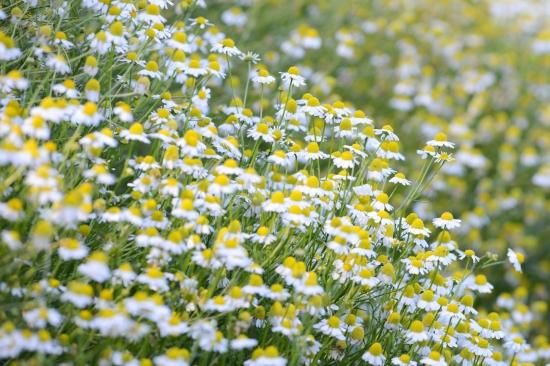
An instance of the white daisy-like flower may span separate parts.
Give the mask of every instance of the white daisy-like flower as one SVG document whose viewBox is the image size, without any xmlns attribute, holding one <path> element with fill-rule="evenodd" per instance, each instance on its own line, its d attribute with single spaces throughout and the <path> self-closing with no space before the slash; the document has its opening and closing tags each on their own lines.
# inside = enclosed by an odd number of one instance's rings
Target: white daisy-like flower
<svg viewBox="0 0 550 366">
<path fill-rule="evenodd" d="M 243 366 L 286 366 L 287 360 L 279 355 L 277 348 L 273 346 L 270 346 L 264 349 L 260 348 L 255 349 L 252 354 L 252 358 L 245 361 Z"/>
<path fill-rule="evenodd" d="M 403 173 L 397 172 L 389 181 L 390 183 L 404 185 L 402 186 L 407 186 L 411 185 L 411 181 L 407 179 Z"/>
<path fill-rule="evenodd" d="M 46 62 L 46 66 L 47 66 L 52 69 L 55 73 L 62 75 L 67 74 L 71 72 L 71 70 L 70 66 L 64 56 L 60 54 L 56 55 L 51 55 L 47 58 Z"/>
<path fill-rule="evenodd" d="M 439 352 L 435 351 L 431 351 L 428 356 L 425 357 L 420 360 L 420 364 L 431 366 L 447 366 L 447 363 L 444 358 Z"/>
<path fill-rule="evenodd" d="M 408 354 L 404 354 L 398 357 L 393 357 L 391 361 L 392 365 L 399 366 L 416 366 L 417 362 L 411 359 L 411 358 Z"/>
<path fill-rule="evenodd" d="M 287 72 L 285 72 L 281 73 L 281 78 L 285 86 L 285 87 L 289 87 L 291 85 L 294 87 L 300 87 L 306 85 L 305 79 L 304 77 L 300 75 L 300 71 L 297 67 L 293 66 L 289 68 Z"/>
<path fill-rule="evenodd" d="M 331 316 L 330 318 L 321 320 L 321 321 L 313 326 L 320 332 L 326 335 L 337 339 L 338 340 L 345 340 L 345 336 L 344 331 L 345 333 L 344 325 L 340 319 L 336 316 Z"/>
<path fill-rule="evenodd" d="M 277 80 L 264 68 L 262 68 L 252 74 L 251 81 L 256 84 L 264 85 L 268 85 L 272 84 Z"/>
<path fill-rule="evenodd" d="M 427 141 L 427 145 L 434 147 L 440 148 L 441 147 L 454 148 L 455 144 L 453 143 L 448 141 L 447 136 L 447 135 L 441 132 L 437 134 L 436 134 L 433 140 Z"/>
<path fill-rule="evenodd" d="M 470 276 L 466 282 L 466 284 L 468 288 L 481 293 L 491 293 L 493 288 L 493 285 L 488 282 L 486 276 L 481 274 L 478 274 L 478 275 L 474 277 Z"/>
<path fill-rule="evenodd" d="M 132 141 L 132 140 L 137 141 L 139 141 L 147 144 L 151 143 L 145 132 L 142 124 L 136 122 L 131 125 L 129 129 L 125 129 L 120 132 L 120 136 L 125 139 Z"/>
<path fill-rule="evenodd" d="M 102 121 L 104 117 L 98 109 L 97 105 L 93 102 L 89 101 L 84 104 L 85 105 L 80 106 L 72 116 L 71 121 L 78 125 L 91 126 L 97 126 Z"/>
<path fill-rule="evenodd" d="M 97 251 L 98 252 L 94 252 L 88 257 L 86 262 L 78 266 L 78 271 L 85 276 L 86 276 L 97 282 L 104 282 L 110 278 L 111 272 L 107 263 L 108 259 L 107 255 L 105 253 Z"/>
<path fill-rule="evenodd" d="M 418 320 L 414 320 L 411 324 L 408 329 L 405 336 L 409 344 L 419 343 L 428 340 L 429 337 L 427 333 L 425 332 L 423 323 Z"/>
<path fill-rule="evenodd" d="M 242 53 L 235 45 L 234 41 L 229 38 L 227 38 L 223 40 L 222 41 L 215 44 L 214 45 L 211 50 L 213 52 L 218 53 L 229 56 L 238 56 L 242 54 Z"/>
<path fill-rule="evenodd" d="M 167 350 L 164 354 L 154 357 L 155 365 L 162 366 L 189 366 L 190 356 L 188 349 L 172 347 Z"/>
<path fill-rule="evenodd" d="M 230 341 L 230 345 L 231 349 L 236 350 L 240 350 L 249 349 L 254 347 L 257 346 L 258 342 L 256 339 L 250 338 L 244 335 L 241 335 L 236 338 Z"/>
<path fill-rule="evenodd" d="M 424 224 L 422 220 L 418 218 L 416 218 L 409 226 L 407 229 L 411 234 L 426 237 L 424 236 L 429 236 L 431 232 L 429 229 L 425 228 Z"/>
<path fill-rule="evenodd" d="M 87 256 L 88 252 L 88 248 L 77 240 L 72 238 L 60 239 L 58 253 L 60 257 L 64 260 L 76 260 L 81 259 Z"/>
<path fill-rule="evenodd" d="M 514 249 L 508 248 L 507 253 L 507 255 L 508 259 L 513 266 L 516 271 L 518 272 L 522 272 L 521 264 L 524 262 L 525 258 L 523 254 L 523 253 L 512 250 Z"/>
<path fill-rule="evenodd" d="M 462 220 L 456 219 L 453 217 L 452 213 L 448 212 L 444 212 L 439 218 L 436 218 L 432 221 L 435 227 L 442 229 L 448 230 L 452 230 L 457 228 L 460 227 L 461 221 Z"/>
<path fill-rule="evenodd" d="M 382 366 L 385 364 L 386 358 L 383 352 L 382 345 L 377 342 L 372 344 L 369 348 L 367 352 L 362 355 L 362 359 L 370 365 L 373 366 Z"/>
</svg>

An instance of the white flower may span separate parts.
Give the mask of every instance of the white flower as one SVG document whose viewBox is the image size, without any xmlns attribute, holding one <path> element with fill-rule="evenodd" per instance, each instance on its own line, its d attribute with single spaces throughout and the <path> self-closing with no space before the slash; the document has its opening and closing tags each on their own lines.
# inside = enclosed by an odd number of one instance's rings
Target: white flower
<svg viewBox="0 0 550 366">
<path fill-rule="evenodd" d="M 233 40 L 228 38 L 227 38 L 217 43 L 212 47 L 211 51 L 214 52 L 229 56 L 238 56 L 242 54 L 242 53 L 235 45 Z"/>
<path fill-rule="evenodd" d="M 412 182 L 407 179 L 406 179 L 404 174 L 402 173 L 396 173 L 389 181 L 390 183 L 403 185 L 404 186 L 409 186 L 411 183 Z"/>
<path fill-rule="evenodd" d="M 221 14 L 221 19 L 226 25 L 240 27 L 244 26 L 246 23 L 248 18 L 244 12 L 238 7 L 232 7 Z"/>
<path fill-rule="evenodd" d="M 516 354 L 528 350 L 530 347 L 521 336 L 518 335 L 514 336 L 510 335 L 509 339 L 504 343 L 504 348 L 511 354 Z"/>
<path fill-rule="evenodd" d="M 447 140 L 447 136 L 443 133 L 438 133 L 434 138 L 434 139 L 427 142 L 427 145 L 434 147 L 443 147 L 454 148 L 455 144 Z"/>
<path fill-rule="evenodd" d="M 107 257 L 104 253 L 100 252 L 93 252 L 88 258 L 86 262 L 78 266 L 78 271 L 82 274 L 88 277 L 97 282 L 103 282 L 110 278 L 111 274 L 109 267 L 106 262 L 107 262 Z"/>
<path fill-rule="evenodd" d="M 285 358 L 279 356 L 278 352 L 276 348 L 272 346 L 265 349 L 257 348 L 252 354 L 252 358 L 244 362 L 244 366 L 286 366 L 287 362 Z"/>
<path fill-rule="evenodd" d="M 165 354 L 154 357 L 154 361 L 155 365 L 160 366 L 189 366 L 189 360 L 190 356 L 189 352 L 185 349 L 180 349 L 175 347 L 167 350 Z"/>
<path fill-rule="evenodd" d="M 251 79 L 253 83 L 263 85 L 268 85 L 273 83 L 276 81 L 275 77 L 271 76 L 267 70 L 265 69 L 260 69 L 252 75 Z"/>
<path fill-rule="evenodd" d="M 43 307 L 38 307 L 28 311 L 23 312 L 23 317 L 26 322 L 30 327 L 35 328 L 45 328 L 49 324 L 55 327 L 59 326 L 63 320 L 63 316 L 55 309 Z"/>
<path fill-rule="evenodd" d="M 462 221 L 458 219 L 454 219 L 453 215 L 449 212 L 445 212 L 438 218 L 433 219 L 433 224 L 438 228 L 449 230 L 452 230 L 456 228 L 460 227 L 461 222 Z"/>
<path fill-rule="evenodd" d="M 60 54 L 56 55 L 50 55 L 46 61 L 46 66 L 50 67 L 55 73 L 63 75 L 63 74 L 67 74 L 71 72 L 71 69 L 65 58 Z"/>
<path fill-rule="evenodd" d="M 324 334 L 337 339 L 338 340 L 345 340 L 344 329 L 343 325 L 340 319 L 335 316 L 329 317 L 331 318 L 321 320 L 320 322 L 314 325 L 315 329 Z"/>
<path fill-rule="evenodd" d="M 281 78 L 285 86 L 285 87 L 289 87 L 291 85 L 294 87 L 300 87 L 306 85 L 305 79 L 304 77 L 299 75 L 299 69 L 296 67 L 292 67 L 286 72 L 281 73 Z"/>
<path fill-rule="evenodd" d="M 58 250 L 58 255 L 64 260 L 74 260 L 81 259 L 87 256 L 88 252 L 88 248 L 84 245 L 75 239 L 68 238 L 60 240 L 60 246 Z"/>
<path fill-rule="evenodd" d="M 230 347 L 235 350 L 240 350 L 247 349 L 255 347 L 258 343 L 259 342 L 255 339 L 246 337 L 247 336 L 242 335 L 234 339 L 230 342 Z"/>
<path fill-rule="evenodd" d="M 131 125 L 129 129 L 122 130 L 120 133 L 120 136 L 125 139 L 132 141 L 133 140 L 142 142 L 147 144 L 151 143 L 145 132 L 142 124 L 140 123 L 135 123 Z"/>
<path fill-rule="evenodd" d="M 436 351 L 432 351 L 428 356 L 421 359 L 420 362 L 422 364 L 432 366 L 447 366 L 447 364 L 444 358 L 440 353 Z"/>
<path fill-rule="evenodd" d="M 513 266 L 516 271 L 518 272 L 522 272 L 521 264 L 522 264 L 524 260 L 524 256 L 521 252 L 517 252 L 508 247 L 507 254 L 508 259 Z"/>
<path fill-rule="evenodd" d="M 81 124 L 85 126 L 97 126 L 103 119 L 103 115 L 99 112 L 96 104 L 92 102 L 88 102 L 78 108 L 71 118 L 71 121 L 79 126 Z"/>
<path fill-rule="evenodd" d="M 369 350 L 362 355 L 362 359 L 370 365 L 373 366 L 381 366 L 385 364 L 386 358 L 383 353 L 383 350 L 380 344 L 381 343 L 375 343 L 370 346 Z"/>
<path fill-rule="evenodd" d="M 493 288 L 493 286 L 489 283 L 484 275 L 480 274 L 476 276 L 475 277 L 475 278 L 471 276 L 465 281 L 466 286 L 470 289 L 477 291 L 481 293 L 491 293 Z"/>
</svg>

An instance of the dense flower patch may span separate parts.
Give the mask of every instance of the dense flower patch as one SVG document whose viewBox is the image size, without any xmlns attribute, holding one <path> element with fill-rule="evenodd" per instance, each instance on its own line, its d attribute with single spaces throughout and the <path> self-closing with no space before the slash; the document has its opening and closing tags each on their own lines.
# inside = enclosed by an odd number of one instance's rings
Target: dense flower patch
<svg viewBox="0 0 550 366">
<path fill-rule="evenodd" d="M 497 308 L 478 307 L 478 299 L 494 289 L 487 277 L 498 265 L 520 273 L 524 255 L 511 245 L 505 258 L 473 251 L 469 241 L 458 240 L 472 223 L 454 216 L 451 203 L 428 220 L 416 204 L 439 174 L 457 158 L 455 144 L 442 129 L 433 129 L 417 147 L 401 140 L 389 122 L 321 90 L 307 67 L 262 63 L 260 55 L 243 49 L 232 34 L 224 32 L 204 16 L 210 11 L 202 1 L 110 1 L 82 0 L 56 4 L 28 1 L 2 4 L 0 42 L 0 305 L 0 360 L 28 364 L 177 365 L 243 364 L 249 366 L 276 366 L 307 364 L 477 365 L 540 364 L 550 361 L 550 345 L 534 326 L 546 316 L 544 306 L 528 307 L 527 296 L 501 297 Z M 314 29 L 301 27 L 282 46 L 287 52 L 319 48 L 322 42 Z M 228 26 L 245 27 L 248 16 L 238 7 L 218 14 Z"/>
</svg>

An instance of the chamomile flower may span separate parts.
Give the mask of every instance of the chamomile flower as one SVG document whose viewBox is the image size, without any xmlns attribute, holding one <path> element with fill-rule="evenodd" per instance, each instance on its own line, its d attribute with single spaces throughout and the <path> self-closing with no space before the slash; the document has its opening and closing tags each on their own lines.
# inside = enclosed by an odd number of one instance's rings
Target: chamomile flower
<svg viewBox="0 0 550 366">
<path fill-rule="evenodd" d="M 79 97 L 80 93 L 76 88 L 76 86 L 75 82 L 71 79 L 66 79 L 63 83 L 55 84 L 52 88 L 52 89 L 55 93 L 65 95 L 66 97 L 74 99 Z"/>
<path fill-rule="evenodd" d="M 51 55 L 47 58 L 46 63 L 46 65 L 56 73 L 62 75 L 67 74 L 71 72 L 71 70 L 70 66 L 65 58 L 62 54 L 58 54 L 56 55 Z"/>
<path fill-rule="evenodd" d="M 161 14 L 161 8 L 158 4 L 150 3 L 138 14 L 138 20 L 145 23 L 149 24 L 164 23 L 165 19 Z"/>
<path fill-rule="evenodd" d="M 407 179 L 406 178 L 404 174 L 400 172 L 397 172 L 389 181 L 390 183 L 404 185 L 402 186 L 407 186 L 411 185 L 411 181 Z"/>
<path fill-rule="evenodd" d="M 522 272 L 521 264 L 524 262 L 524 257 L 523 253 L 515 251 L 508 247 L 507 254 L 508 259 L 514 268 L 517 272 Z"/>
<path fill-rule="evenodd" d="M 219 53 L 228 56 L 238 56 L 242 54 L 242 53 L 235 45 L 234 41 L 229 38 L 227 38 L 223 40 L 222 41 L 215 44 L 214 45 L 211 50 L 213 52 Z"/>
<path fill-rule="evenodd" d="M 169 288 L 166 276 L 158 267 L 151 266 L 145 270 L 145 272 L 137 276 L 136 281 L 148 286 L 151 290 L 156 291 L 163 292 L 168 290 Z"/>
<path fill-rule="evenodd" d="M 506 349 L 511 353 L 516 354 L 522 352 L 524 352 L 530 348 L 530 347 L 521 336 L 514 336 L 510 335 L 508 339 L 504 344 L 505 349 Z"/>
<path fill-rule="evenodd" d="M 230 341 L 230 345 L 231 349 L 238 350 L 249 349 L 257 346 L 258 342 L 256 339 L 250 338 L 244 335 L 239 335 L 238 337 Z"/>
<path fill-rule="evenodd" d="M 23 312 L 23 317 L 25 321 L 30 327 L 35 328 L 44 328 L 49 325 L 56 327 L 62 323 L 64 317 L 55 309 L 51 308 L 43 307 L 38 307 L 28 311 Z"/>
<path fill-rule="evenodd" d="M 191 25 L 193 26 L 197 26 L 201 29 L 204 29 L 213 25 L 213 24 L 209 22 L 209 20 L 201 16 L 198 17 L 193 19 L 189 19 L 191 20 Z"/>
<path fill-rule="evenodd" d="M 16 47 L 15 41 L 9 36 L 3 32 L 0 32 L 0 59 L 4 61 L 9 61 L 17 59 L 22 54 L 20 49 Z"/>
<path fill-rule="evenodd" d="M 298 157 L 304 161 L 306 162 L 311 161 L 319 160 L 328 158 L 329 155 L 323 152 L 320 148 L 318 143 L 316 142 L 310 142 L 306 147 L 304 150 L 300 151 Z"/>
<path fill-rule="evenodd" d="M 257 348 L 253 351 L 251 359 L 249 359 L 244 362 L 244 366 L 286 366 L 287 362 L 285 358 L 280 356 L 278 349 L 274 346 L 270 346 L 264 349 L 262 348 Z"/>
<path fill-rule="evenodd" d="M 241 8 L 237 7 L 232 7 L 222 13 L 221 19 L 226 25 L 240 27 L 245 25 L 248 19 L 247 15 L 243 12 Z"/>
<path fill-rule="evenodd" d="M 364 361 L 370 365 L 375 366 L 381 366 L 385 364 L 386 358 L 384 354 L 382 346 L 380 343 L 377 342 L 372 344 L 366 352 L 361 357 Z"/>
<path fill-rule="evenodd" d="M 475 251 L 470 249 L 468 249 L 463 252 L 459 253 L 459 257 L 461 260 L 466 258 L 471 259 L 473 263 L 475 263 L 479 262 L 480 258 L 476 255 Z"/>
<path fill-rule="evenodd" d="M 177 145 L 181 147 L 181 153 L 188 156 L 196 156 L 203 153 L 206 148 L 205 144 L 202 141 L 202 136 L 197 132 L 193 130 L 187 130 L 182 138 L 177 141 Z"/>
<path fill-rule="evenodd" d="M 261 139 L 265 142 L 270 143 L 275 141 L 274 137 L 273 136 L 273 132 L 266 123 L 259 123 L 254 127 L 248 130 L 247 135 L 249 137 L 256 141 Z"/>
<path fill-rule="evenodd" d="M 248 29 L 271 13 L 244 0 L 214 15 L 219 6 L 207 7 L 204 0 L 176 2 L 172 0 L 86 0 L 53 8 L 27 0 L 0 11 L 9 31 L 0 32 L 0 58 L 4 63 L 0 80 L 0 246 L 7 271 L 0 279 L 1 299 L 17 308 L 0 317 L 0 358 L 7 363 L 52 361 L 77 355 L 80 363 L 92 363 L 79 340 L 93 338 L 98 363 L 108 365 L 183 365 L 238 360 L 248 366 L 325 363 L 385 365 L 507 364 L 544 364 L 550 355 L 543 324 L 546 308 L 544 290 L 531 294 L 522 282 L 540 288 L 533 273 L 507 273 L 503 286 L 516 286 L 513 294 L 496 293 L 498 314 L 486 300 L 480 312 L 473 295 L 502 289 L 486 282 L 503 270 L 491 252 L 482 257 L 459 243 L 481 250 L 506 248 L 506 240 L 515 244 L 507 253 L 515 272 L 521 269 L 522 257 L 535 249 L 547 208 L 541 199 L 550 183 L 544 156 L 549 144 L 544 133 L 550 114 L 544 103 L 548 93 L 540 69 L 546 37 L 539 4 L 530 0 L 511 17 L 509 2 L 467 8 L 468 23 L 443 3 L 436 20 L 425 1 L 416 1 L 388 24 L 393 7 L 368 8 L 368 21 L 357 11 L 349 25 L 331 24 L 335 42 L 325 39 L 327 28 L 313 18 L 326 16 L 326 6 L 307 8 L 303 21 L 276 48 L 259 53 L 241 51 L 258 32 Z M 487 47 L 535 33 L 535 39 L 523 50 L 531 68 L 518 67 L 518 59 Z M 391 124 L 376 124 L 351 102 L 363 102 L 365 110 L 391 118 L 409 135 L 401 141 Z M 359 56 L 391 38 L 392 47 L 373 53 L 364 72 L 357 72 Z M 425 162 L 410 161 L 412 143 L 421 136 L 436 136 L 417 152 Z M 457 138 L 461 145 L 454 164 L 449 140 L 442 130 Z M 220 18 L 233 29 L 227 35 L 205 18 Z M 286 56 L 301 62 L 278 74 Z M 416 172 L 420 181 L 412 182 L 401 172 Z M 272 37 L 264 37 L 259 47 L 269 47 Z M 307 84 L 310 88 L 298 97 L 296 89 Z M 509 32 L 498 32 L 504 19 Z M 243 43 L 234 43 L 236 28 Z"/>
<path fill-rule="evenodd" d="M 164 354 L 155 357 L 154 359 L 155 365 L 162 366 L 186 366 L 190 365 L 190 360 L 191 356 L 188 350 L 184 348 L 179 348 L 173 347 L 166 350 Z"/>
<path fill-rule="evenodd" d="M 261 68 L 255 72 L 252 76 L 251 79 L 253 83 L 261 85 L 268 85 L 272 84 L 277 80 L 273 76 L 269 74 L 268 70 L 264 68 Z"/>
<path fill-rule="evenodd" d="M 321 321 L 313 326 L 320 332 L 326 335 L 334 338 L 338 340 L 344 340 L 345 338 L 344 330 L 342 322 L 337 316 L 331 316 L 330 318 L 321 320 Z"/>
<path fill-rule="evenodd" d="M 432 146 L 437 148 L 444 147 L 450 148 L 454 148 L 455 144 L 451 142 L 448 141 L 447 136 L 447 135 L 441 132 L 437 134 L 436 134 L 433 140 L 428 141 L 426 145 Z"/>
<path fill-rule="evenodd" d="M 481 293 L 491 293 L 493 288 L 493 284 L 492 286 L 487 280 L 486 276 L 481 274 L 478 275 L 474 277 L 469 277 L 467 284 L 468 288 Z"/>
<path fill-rule="evenodd" d="M 336 154 L 337 153 L 333 153 L 333 161 L 335 166 L 339 168 L 345 169 L 349 169 L 354 167 L 357 163 L 357 161 L 353 155 L 351 151 L 344 151 L 344 152 Z"/>
<path fill-rule="evenodd" d="M 420 218 L 416 218 L 410 225 L 407 229 L 411 234 L 425 237 L 429 235 L 430 234 L 430 230 L 426 228 L 425 227 L 423 222 Z"/>
<path fill-rule="evenodd" d="M 263 295 L 263 296 L 272 300 L 279 301 L 284 301 L 290 297 L 290 294 L 288 290 L 284 288 L 281 284 L 277 283 L 273 283 L 270 287 L 268 292 Z"/>
<path fill-rule="evenodd" d="M 431 351 L 428 355 L 420 360 L 420 364 L 431 366 L 447 366 L 447 363 L 444 358 L 439 352 L 435 351 Z"/>
<path fill-rule="evenodd" d="M 19 70 L 11 70 L 4 76 L 0 76 L 0 88 L 3 92 L 8 93 L 14 90 L 23 90 L 27 89 L 29 85 L 29 81 L 24 77 L 23 73 Z"/>
<path fill-rule="evenodd" d="M 122 130 L 120 133 L 120 136 L 127 140 L 132 141 L 139 141 L 147 144 L 151 142 L 148 138 L 143 126 L 141 123 L 136 122 L 131 125 L 129 129 Z"/>
<path fill-rule="evenodd" d="M 163 75 L 159 70 L 159 66 L 157 62 L 152 60 L 148 61 L 144 68 L 138 72 L 138 75 L 144 76 L 155 79 L 161 79 Z"/>
<path fill-rule="evenodd" d="M 96 251 L 89 255 L 86 262 L 78 266 L 78 271 L 82 274 L 97 282 L 104 282 L 111 277 L 111 273 L 110 269 L 107 263 L 108 262 L 108 258 L 106 254 L 100 251 Z"/>
<path fill-rule="evenodd" d="M 413 321 L 409 327 L 408 331 L 406 333 L 407 342 L 412 344 L 426 341 L 429 338 L 427 333 L 425 332 L 423 323 L 420 321 L 416 320 L 414 321 Z"/>
<path fill-rule="evenodd" d="M 132 112 L 131 106 L 123 102 L 118 102 L 116 106 L 113 110 L 113 111 L 122 122 L 133 122 L 134 118 Z"/>
<path fill-rule="evenodd" d="M 97 126 L 104 118 L 102 114 L 99 110 L 97 105 L 93 102 L 88 102 L 78 108 L 71 118 L 74 123 L 78 125 L 91 126 Z"/>
<path fill-rule="evenodd" d="M 113 271 L 113 282 L 120 283 L 125 286 L 129 286 L 132 282 L 133 283 L 137 276 L 132 267 L 130 263 L 126 262 L 121 264 L 117 269 Z"/>
<path fill-rule="evenodd" d="M 418 363 L 410 358 L 409 354 L 402 354 L 401 356 L 392 358 L 391 363 L 392 361 L 392 365 L 399 366 L 416 366 L 417 364 Z"/>
<path fill-rule="evenodd" d="M 6 220 L 11 221 L 16 221 L 22 218 L 24 214 L 24 210 L 23 203 L 19 198 L 13 198 L 6 202 L 0 202 L 0 217 Z"/>
<path fill-rule="evenodd" d="M 61 296 L 61 299 L 71 303 L 78 308 L 83 308 L 87 306 L 92 303 L 93 297 L 93 290 L 92 286 L 86 283 L 79 282 L 73 281 L 68 284 L 66 289 Z"/>
<path fill-rule="evenodd" d="M 83 175 L 86 178 L 95 178 L 97 182 L 101 184 L 110 185 L 114 184 L 116 180 L 115 176 L 109 173 L 106 166 L 102 164 L 96 164 L 90 169 L 84 172 Z"/>
<path fill-rule="evenodd" d="M 457 228 L 460 227 L 461 221 L 462 220 L 454 219 L 453 215 L 449 212 L 444 212 L 441 216 L 441 217 L 433 219 L 433 223 L 435 227 L 448 230 L 452 230 Z"/>
<path fill-rule="evenodd" d="M 427 311 L 435 311 L 439 310 L 441 306 L 437 300 L 437 297 L 432 290 L 426 290 L 418 297 L 417 306 L 418 308 L 423 309 Z"/>
<path fill-rule="evenodd" d="M 161 320 L 158 325 L 160 332 L 161 336 L 165 337 L 168 336 L 178 336 L 186 333 L 189 329 L 188 323 L 182 320 L 181 317 L 176 314 L 172 314 L 170 318 L 165 320 Z"/>
<path fill-rule="evenodd" d="M 99 31 L 98 33 L 89 35 L 88 38 L 91 42 L 90 43 L 90 47 L 100 55 L 106 54 L 110 49 L 112 44 L 108 36 L 107 32 L 103 31 Z"/>
<path fill-rule="evenodd" d="M 59 246 L 58 253 L 60 257 L 64 260 L 76 260 L 84 258 L 88 255 L 88 248 L 84 244 L 80 243 L 77 239 L 71 238 L 64 238 L 59 241 Z"/>
<path fill-rule="evenodd" d="M 281 78 L 285 86 L 288 87 L 291 85 L 294 87 L 300 87 L 305 85 L 305 79 L 304 77 L 300 75 L 300 71 L 298 67 L 294 66 L 292 66 L 286 71 L 288 72 L 281 73 Z"/>
</svg>

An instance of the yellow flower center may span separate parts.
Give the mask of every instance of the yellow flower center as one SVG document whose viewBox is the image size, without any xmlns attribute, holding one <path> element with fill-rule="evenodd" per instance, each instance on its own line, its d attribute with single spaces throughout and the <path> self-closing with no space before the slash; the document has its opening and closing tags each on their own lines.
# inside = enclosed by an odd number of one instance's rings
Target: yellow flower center
<svg viewBox="0 0 550 366">
<path fill-rule="evenodd" d="M 92 116 L 96 114 L 97 112 L 97 105 L 94 103 L 92 102 L 88 102 L 84 104 L 83 109 L 84 114 L 85 114 L 88 116 Z"/>
<path fill-rule="evenodd" d="M 377 343 L 372 344 L 370 348 L 369 349 L 369 353 L 376 357 L 382 355 L 383 351 L 381 344 L 377 342 Z"/>
<path fill-rule="evenodd" d="M 327 324 L 332 328 L 339 328 L 340 324 L 340 320 L 339 318 L 335 316 L 331 316 L 327 321 Z"/>
</svg>

